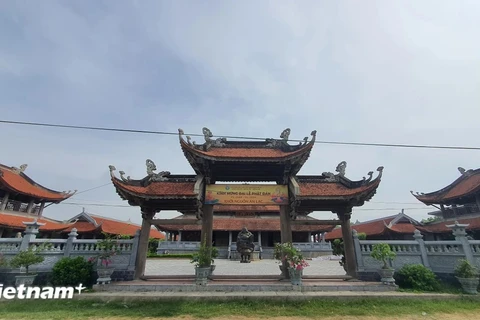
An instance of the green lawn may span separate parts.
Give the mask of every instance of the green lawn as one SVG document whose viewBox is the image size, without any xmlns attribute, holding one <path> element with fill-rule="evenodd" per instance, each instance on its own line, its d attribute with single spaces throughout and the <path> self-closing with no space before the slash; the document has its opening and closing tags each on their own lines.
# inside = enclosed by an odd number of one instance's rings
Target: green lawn
<svg viewBox="0 0 480 320">
<path fill-rule="evenodd" d="M 126 317 L 130 318 L 153 317 L 168 317 L 191 316 L 197 318 L 206 318 L 227 316 L 274 317 L 280 316 L 287 317 L 308 317 L 317 318 L 321 315 L 358 316 L 377 316 L 381 317 L 407 315 L 418 315 L 424 312 L 431 315 L 438 313 L 470 313 L 480 311 L 480 300 L 465 297 L 457 299 L 431 300 L 409 298 L 397 299 L 378 298 L 340 299 L 326 299 L 306 301 L 290 302 L 250 300 L 243 300 L 223 302 L 177 301 L 148 301 L 123 303 L 119 302 L 110 302 L 106 303 L 90 300 L 32 300 L 0 301 L 0 319 L 84 319 L 90 317 L 100 318 L 107 317 Z"/>
</svg>

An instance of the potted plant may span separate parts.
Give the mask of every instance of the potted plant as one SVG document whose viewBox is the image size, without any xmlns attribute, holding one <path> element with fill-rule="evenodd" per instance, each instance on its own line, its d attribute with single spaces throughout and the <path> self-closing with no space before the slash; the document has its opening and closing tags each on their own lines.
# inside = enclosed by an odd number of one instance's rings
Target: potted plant
<svg viewBox="0 0 480 320">
<path fill-rule="evenodd" d="M 33 283 L 37 274 L 29 272 L 29 266 L 40 263 L 44 261 L 44 257 L 40 253 L 44 246 L 40 246 L 35 249 L 35 251 L 33 247 L 21 251 L 10 260 L 10 265 L 15 268 L 25 268 L 25 272 L 19 275 L 15 276 L 15 283 L 17 287 L 22 284 L 25 286 L 31 286 Z"/>
<path fill-rule="evenodd" d="M 303 257 L 300 250 L 294 247 L 291 242 L 281 244 L 276 242 L 274 249 L 274 258 L 280 261 L 282 273 L 283 273 L 289 277 L 293 285 L 302 285 L 302 278 L 304 267 L 310 266 Z M 284 268 L 287 268 L 288 273 L 286 273 Z"/>
<path fill-rule="evenodd" d="M 95 264 L 98 277 L 97 280 L 97 284 L 107 284 L 111 282 L 111 276 L 116 269 L 112 266 L 112 257 L 116 255 L 118 252 L 117 248 L 118 244 L 115 238 L 108 234 L 104 234 L 104 238 L 97 242 L 97 249 L 100 252 L 95 256 L 91 257 L 88 261 Z"/>
<path fill-rule="evenodd" d="M 395 281 L 393 277 L 395 270 L 389 266 L 389 262 L 396 257 L 396 253 L 392 251 L 389 245 L 385 243 L 374 244 L 371 254 L 370 253 L 371 257 L 383 263 L 383 266 L 377 271 L 381 277 L 381 282 L 388 285 L 395 284 Z"/>
<path fill-rule="evenodd" d="M 206 285 L 208 277 L 212 274 L 213 270 L 216 267 L 212 264 L 214 263 L 213 257 L 218 255 L 218 251 L 215 247 L 207 248 L 206 241 L 202 241 L 201 245 L 197 253 L 193 254 L 191 262 L 195 265 L 195 269 L 196 283 L 198 285 Z"/>
<path fill-rule="evenodd" d="M 477 294 L 477 290 L 479 283 L 479 274 L 477 268 L 473 265 L 467 260 L 461 259 L 457 265 L 454 272 L 456 277 L 460 283 L 464 291 L 469 294 Z"/>
</svg>

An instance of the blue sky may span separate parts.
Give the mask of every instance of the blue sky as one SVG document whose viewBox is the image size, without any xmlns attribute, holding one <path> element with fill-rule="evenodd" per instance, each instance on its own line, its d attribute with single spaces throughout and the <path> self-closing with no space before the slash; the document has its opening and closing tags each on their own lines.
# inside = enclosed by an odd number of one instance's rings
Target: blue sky
<svg viewBox="0 0 480 320">
<path fill-rule="evenodd" d="M 317 140 L 336 141 L 477 146 L 480 114 L 480 44 L 477 40 L 480 23 L 480 3 L 476 1 L 240 1 L 46 1 L 1 1 L 0 7 L 0 119 L 177 132 L 178 127 L 189 133 L 200 133 L 205 125 L 216 135 L 276 137 L 288 126 L 292 131 L 291 138 L 300 139 L 317 129 Z M 176 136 L 164 136 L 31 127 L 0 124 L 3 138 L 0 162 L 10 166 L 29 165 L 26 174 L 43 185 L 56 190 L 86 190 L 109 182 L 108 165 L 112 164 L 134 178 L 142 179 L 146 174 L 145 159 L 153 159 L 158 169 L 179 173 L 194 173 L 182 153 Z M 383 180 L 375 197 L 360 210 L 355 210 L 353 219 L 362 221 L 396 213 L 407 207 L 406 213 L 417 219 L 425 218 L 428 211 L 408 191 L 428 192 L 440 189 L 458 177 L 457 167 L 478 168 L 479 151 L 377 148 L 317 144 L 301 174 L 317 174 L 334 170 L 339 161 L 348 161 L 346 176 L 356 181 L 379 166 L 385 167 Z M 139 209 L 88 205 L 92 204 L 125 205 L 110 185 L 77 195 L 70 200 L 81 205 L 62 204 L 49 207 L 44 214 L 57 219 L 68 219 L 82 210 L 123 220 L 140 221 Z M 313 215 L 319 218 L 332 218 L 330 212 Z M 163 211 L 159 216 L 168 218 L 177 214 Z"/>
</svg>

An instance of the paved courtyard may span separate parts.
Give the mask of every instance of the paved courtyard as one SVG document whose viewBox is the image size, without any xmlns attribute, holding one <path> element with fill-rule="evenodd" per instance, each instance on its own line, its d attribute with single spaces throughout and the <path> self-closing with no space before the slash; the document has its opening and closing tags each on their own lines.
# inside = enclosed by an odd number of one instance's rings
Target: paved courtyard
<svg viewBox="0 0 480 320">
<path fill-rule="evenodd" d="M 217 275 L 280 275 L 279 264 L 274 260 L 269 259 L 253 261 L 249 264 L 241 263 L 238 261 L 233 261 L 226 259 L 215 259 L 216 268 L 214 274 Z M 194 267 L 188 259 L 147 259 L 145 275 L 195 275 Z M 304 270 L 304 275 L 345 275 L 345 272 L 339 264 L 338 260 L 331 260 L 327 257 L 307 261 L 311 265 Z"/>
</svg>

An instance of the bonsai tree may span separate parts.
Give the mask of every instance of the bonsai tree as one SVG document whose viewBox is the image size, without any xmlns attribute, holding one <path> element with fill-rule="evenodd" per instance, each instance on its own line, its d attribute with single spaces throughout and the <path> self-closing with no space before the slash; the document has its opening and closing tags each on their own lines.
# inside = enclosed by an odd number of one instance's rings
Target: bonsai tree
<svg viewBox="0 0 480 320">
<path fill-rule="evenodd" d="M 207 248 L 206 243 L 205 241 L 202 241 L 200 248 L 198 252 L 193 254 L 190 263 L 194 263 L 195 267 L 201 268 L 205 268 L 210 267 L 214 262 L 214 257 L 215 259 L 218 255 L 218 249 L 215 247 Z"/>
<path fill-rule="evenodd" d="M 15 268 L 19 268 L 24 267 L 26 271 L 26 274 L 30 274 L 29 271 L 29 267 L 32 265 L 43 262 L 44 261 L 44 257 L 40 255 L 39 256 L 39 251 L 42 251 L 40 250 L 35 250 L 34 251 L 32 247 L 30 247 L 26 250 L 21 251 L 10 261 L 10 265 L 14 267 Z"/>
<path fill-rule="evenodd" d="M 108 268 L 112 261 L 112 257 L 118 253 L 117 247 L 118 243 L 116 240 L 117 239 L 109 234 L 104 233 L 104 239 L 97 242 L 97 248 L 101 251 L 95 256 L 90 258 L 88 261 L 92 263 L 96 263 L 99 259 L 101 267 Z"/>
<path fill-rule="evenodd" d="M 390 269 L 388 265 L 388 262 L 396 257 L 396 253 L 392 251 L 389 245 L 385 243 L 382 243 L 374 245 L 371 253 L 371 257 L 383 263 L 382 269 Z"/>
<path fill-rule="evenodd" d="M 461 259 L 456 267 L 454 272 L 456 277 L 461 278 L 478 278 L 479 274 L 477 268 L 471 264 L 468 260 L 462 259 Z"/>
</svg>

